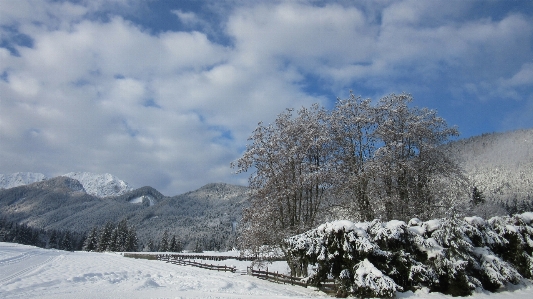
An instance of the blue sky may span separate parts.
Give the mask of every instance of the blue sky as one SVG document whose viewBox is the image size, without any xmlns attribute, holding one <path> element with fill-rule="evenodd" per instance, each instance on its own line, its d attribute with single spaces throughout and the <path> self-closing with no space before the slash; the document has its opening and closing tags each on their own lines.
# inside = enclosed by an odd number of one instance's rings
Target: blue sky
<svg viewBox="0 0 533 299">
<path fill-rule="evenodd" d="M 411 92 L 416 106 L 434 109 L 451 125 L 457 125 L 462 137 L 533 127 L 533 2 L 529 1 L 208 1 L 145 1 L 125 0 L 89 1 L 0 0 L 0 173 L 28 171 L 54 176 L 73 171 L 111 173 L 137 187 L 151 185 L 167 195 L 174 195 L 195 189 L 211 181 L 245 184 L 247 176 L 233 176 L 229 163 L 240 156 L 249 136 L 259 121 L 270 122 L 286 108 L 307 106 L 317 102 L 331 108 L 337 97 L 346 98 L 351 90 L 357 95 L 375 100 L 390 93 Z"/>
</svg>

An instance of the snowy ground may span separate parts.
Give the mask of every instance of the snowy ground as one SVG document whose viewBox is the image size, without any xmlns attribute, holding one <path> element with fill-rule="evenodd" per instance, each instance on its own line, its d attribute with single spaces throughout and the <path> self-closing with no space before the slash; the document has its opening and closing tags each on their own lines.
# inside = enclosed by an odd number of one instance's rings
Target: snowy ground
<svg viewBox="0 0 533 299">
<path fill-rule="evenodd" d="M 154 261 L 126 258 L 118 254 L 55 251 L 10 243 L 0 243 L 0 298 L 209 298 L 333 298 L 309 288 L 279 284 L 261 280 L 254 277 L 237 273 L 219 272 L 185 266 L 179 266 L 158 261 Z M 476 293 L 471 299 L 487 298 L 494 299 L 533 299 L 533 285 L 529 282 L 525 285 L 514 287 L 510 290 L 494 294 L 486 293 Z M 424 292 L 411 293 L 397 293 L 398 298 L 443 298 L 450 299 L 453 297 L 435 293 L 428 294 Z M 224 264 L 235 265 L 239 269 L 245 268 L 250 263 L 227 260 Z M 281 263 L 270 265 L 269 269 L 280 272 L 287 268 Z"/>
</svg>

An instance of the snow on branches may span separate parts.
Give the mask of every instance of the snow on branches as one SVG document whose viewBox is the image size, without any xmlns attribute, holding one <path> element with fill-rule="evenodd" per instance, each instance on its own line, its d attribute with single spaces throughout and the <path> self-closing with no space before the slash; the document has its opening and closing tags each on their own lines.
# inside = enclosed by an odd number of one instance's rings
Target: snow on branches
<svg viewBox="0 0 533 299">
<path fill-rule="evenodd" d="M 407 223 L 395 220 L 384 222 L 377 220 L 369 222 L 355 223 L 345 220 L 326 223 L 304 233 L 285 239 L 283 247 L 292 262 L 302 265 L 314 265 L 314 271 L 306 278 L 309 283 L 319 285 L 327 279 L 335 278 L 339 284 L 339 296 L 353 295 L 367 297 L 392 297 L 397 290 L 414 290 L 425 286 L 430 290 L 458 296 L 470 295 L 477 287 L 490 291 L 495 291 L 509 283 L 516 284 L 520 282 L 522 277 L 531 278 L 533 273 L 533 226 L 533 213 L 524 213 L 510 217 L 494 217 L 486 221 L 480 217 L 450 218 L 435 219 L 424 222 L 414 218 Z"/>
<path fill-rule="evenodd" d="M 328 219 L 335 219 L 340 214 L 347 214 L 355 220 L 368 221 L 375 218 L 406 220 L 413 214 L 426 219 L 437 217 L 457 206 L 464 190 L 464 179 L 457 164 L 440 151 L 439 146 L 458 134 L 457 129 L 449 126 L 433 109 L 411 107 L 412 95 L 403 93 L 389 95 L 374 103 L 351 94 L 347 100 L 339 99 L 331 111 L 317 104 L 297 110 L 289 109 L 278 115 L 274 123 L 266 125 L 260 122 L 252 134 L 243 156 L 231 164 L 237 173 L 252 171 L 249 178 L 250 196 L 250 206 L 243 212 L 243 246 L 279 245 L 283 238 L 305 231 Z"/>
</svg>

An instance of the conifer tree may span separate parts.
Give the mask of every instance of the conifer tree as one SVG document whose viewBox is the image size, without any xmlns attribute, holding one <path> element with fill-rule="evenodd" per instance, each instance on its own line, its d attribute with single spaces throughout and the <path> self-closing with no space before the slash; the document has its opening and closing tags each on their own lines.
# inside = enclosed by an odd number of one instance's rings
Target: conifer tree
<svg viewBox="0 0 533 299">
<path fill-rule="evenodd" d="M 173 235 L 171 240 L 170 243 L 169 247 L 169 251 L 174 252 L 178 252 L 178 248 L 177 241 L 175 235 Z"/>
<path fill-rule="evenodd" d="M 70 231 L 66 231 L 63 236 L 61 243 L 61 249 L 67 251 L 73 251 L 73 240 Z"/>
<path fill-rule="evenodd" d="M 85 240 L 83 245 L 82 250 L 87 251 L 95 251 L 97 250 L 98 242 L 98 229 L 97 227 L 93 227 Z"/>
<path fill-rule="evenodd" d="M 168 238 L 169 238 L 167 229 L 165 230 L 162 237 L 160 242 L 159 245 L 159 251 L 161 252 L 165 252 L 169 251 L 169 242 Z"/>
<path fill-rule="evenodd" d="M 485 197 L 481 191 L 475 186 L 474 186 L 472 190 L 472 202 L 475 206 L 486 203 L 485 202 Z"/>
<path fill-rule="evenodd" d="M 110 250 L 111 242 L 111 237 L 113 229 L 113 223 L 111 222 L 107 222 L 103 228 L 101 230 L 98 241 L 97 250 L 98 251 L 102 252 L 103 251 Z"/>
<path fill-rule="evenodd" d="M 136 231 L 134 227 L 130 227 L 127 232 L 126 245 L 125 251 L 134 252 L 138 250 L 138 240 Z"/>
<path fill-rule="evenodd" d="M 58 234 L 56 230 L 52 230 L 48 243 L 48 248 L 59 249 L 58 244 Z"/>
</svg>

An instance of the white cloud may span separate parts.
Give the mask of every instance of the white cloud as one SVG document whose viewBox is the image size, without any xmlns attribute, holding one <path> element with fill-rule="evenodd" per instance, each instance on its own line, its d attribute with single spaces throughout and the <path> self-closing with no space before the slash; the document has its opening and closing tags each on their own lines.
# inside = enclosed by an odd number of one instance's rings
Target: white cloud
<svg viewBox="0 0 533 299">
<path fill-rule="evenodd" d="M 506 86 L 513 87 L 532 86 L 533 84 L 533 63 L 525 63 L 518 72 L 508 79 L 502 79 L 502 84 Z"/>
<path fill-rule="evenodd" d="M 61 174 L 73 171 L 109 172 L 137 186 L 152 185 L 170 196 L 215 181 L 242 182 L 243 177 L 230 176 L 229 162 L 239 156 L 248 136 L 259 121 L 271 122 L 286 107 L 297 107 L 327 101 L 323 96 L 307 92 L 309 76 L 318 77 L 336 92 L 346 92 L 355 85 L 380 93 L 432 89 L 425 84 L 440 82 L 442 73 L 459 92 L 490 98 L 530 85 L 532 69 L 530 61 L 532 28 L 531 20 L 520 14 L 509 14 L 498 20 L 487 18 L 465 20 L 470 4 L 437 7 L 421 1 L 368 3 L 357 6 L 334 4 L 314 6 L 304 2 L 253 3 L 227 10 L 227 24 L 210 24 L 196 13 L 182 10 L 171 11 L 186 25 L 197 31 L 164 31 L 156 33 L 117 15 L 117 6 L 133 9 L 143 5 L 136 1 L 96 2 L 89 1 L 78 4 L 27 0 L 10 2 L 0 7 L 1 36 L 11 36 L 6 27 L 13 26 L 33 40 L 33 47 L 15 46 L 20 56 L 11 55 L 7 49 L 0 48 L 0 139 L 0 159 L 5 171 L 34 171 Z M 224 45 L 212 41 L 213 25 L 220 26 L 232 43 Z M 108 13 L 106 18 L 94 17 L 103 12 Z M 490 88 L 496 83 L 501 89 Z"/>
<path fill-rule="evenodd" d="M 199 18 L 195 13 L 191 12 L 185 12 L 181 10 L 172 10 L 171 12 L 177 16 L 183 24 L 190 26 L 192 26 L 196 25 L 200 23 L 204 23 L 204 21 Z"/>
</svg>

